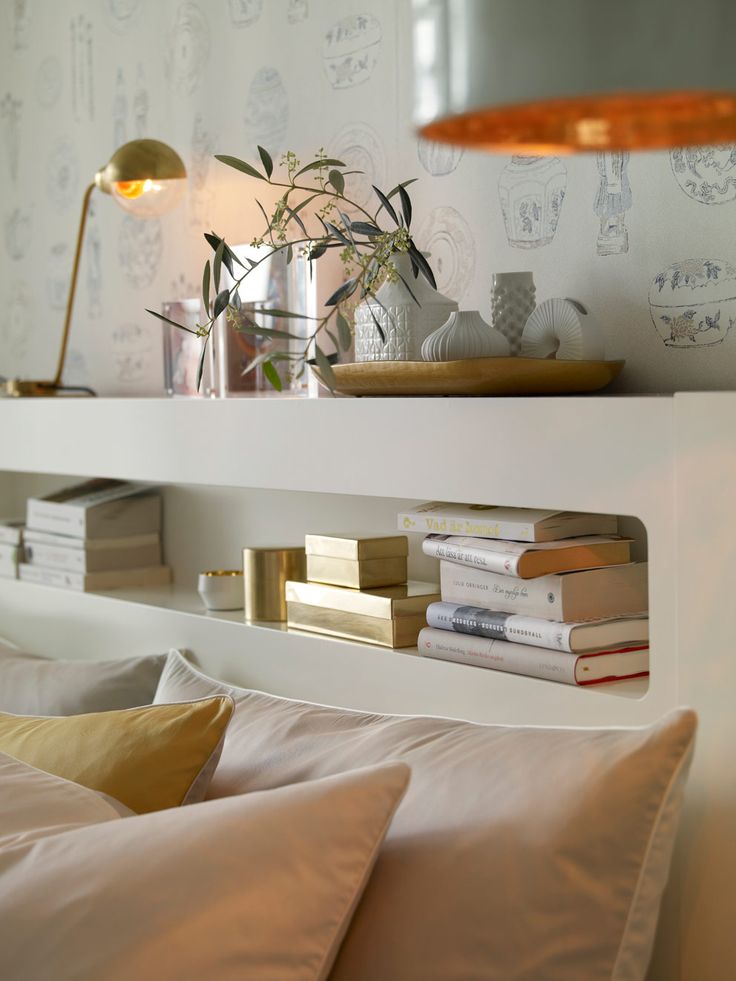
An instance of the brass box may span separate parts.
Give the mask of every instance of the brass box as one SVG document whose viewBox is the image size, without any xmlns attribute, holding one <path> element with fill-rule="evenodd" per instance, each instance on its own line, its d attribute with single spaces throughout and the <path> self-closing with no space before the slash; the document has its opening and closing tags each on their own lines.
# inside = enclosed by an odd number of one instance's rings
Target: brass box
<svg viewBox="0 0 736 981">
<path fill-rule="evenodd" d="M 404 535 L 365 537 L 342 535 L 306 535 L 305 540 L 307 563 L 307 579 L 318 582 L 357 589 L 369 589 L 407 583 L 408 538 Z"/>
<path fill-rule="evenodd" d="M 360 590 L 310 582 L 286 582 L 287 618 L 289 627 L 395 648 L 415 646 L 420 628 L 426 625 L 426 610 L 428 605 L 440 599 L 439 587 L 435 584 L 417 582 L 371 590 Z"/>
</svg>

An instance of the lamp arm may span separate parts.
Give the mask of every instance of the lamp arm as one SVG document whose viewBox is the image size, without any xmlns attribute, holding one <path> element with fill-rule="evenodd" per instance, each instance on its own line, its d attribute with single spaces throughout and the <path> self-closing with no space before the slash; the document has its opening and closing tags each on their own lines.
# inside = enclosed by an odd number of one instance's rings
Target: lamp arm
<svg viewBox="0 0 736 981">
<path fill-rule="evenodd" d="M 87 188 L 84 195 L 77 238 L 75 254 L 67 302 L 66 311 L 56 373 L 53 380 L 53 387 L 58 389 L 61 385 L 67 350 L 79 268 L 81 254 L 87 217 L 91 195 L 96 185 L 93 181 Z"/>
</svg>

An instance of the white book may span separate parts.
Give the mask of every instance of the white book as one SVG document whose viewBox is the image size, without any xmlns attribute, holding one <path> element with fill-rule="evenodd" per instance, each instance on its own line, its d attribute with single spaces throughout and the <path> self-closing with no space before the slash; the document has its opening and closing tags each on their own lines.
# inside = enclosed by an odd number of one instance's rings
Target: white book
<svg viewBox="0 0 736 981">
<path fill-rule="evenodd" d="M 616 535 L 618 528 L 617 518 L 612 515 L 520 508 L 459 504 L 444 502 L 428 502 L 398 514 L 398 528 L 403 531 L 420 532 L 426 534 L 442 534 L 532 542 L 550 541 L 585 535 Z"/>
<path fill-rule="evenodd" d="M 25 561 L 31 565 L 86 573 L 135 568 L 146 568 L 161 565 L 161 543 L 157 540 L 152 544 L 134 547 L 103 549 L 89 549 L 40 544 L 30 542 L 25 545 Z"/>
<path fill-rule="evenodd" d="M 648 648 L 632 648 L 583 654 L 579 655 L 468 635 L 454 634 L 447 631 L 426 627 L 421 630 L 418 639 L 418 650 L 421 655 L 466 664 L 547 680 L 582 686 L 647 675 L 649 671 Z"/>
<path fill-rule="evenodd" d="M 40 498 L 30 498 L 27 503 L 26 524 L 28 528 L 85 539 L 118 537 L 161 531 L 161 497 L 147 485 L 114 480 L 92 480 Z"/>
<path fill-rule="evenodd" d="M 100 550 L 123 549 L 131 549 L 160 543 L 160 534 L 155 532 L 119 537 L 92 539 L 85 539 L 32 529 L 26 529 L 23 538 L 30 544 L 39 544 L 86 551 L 90 552 Z"/>
<path fill-rule="evenodd" d="M 573 653 L 582 653 L 598 650 L 649 644 L 649 622 L 647 617 L 624 617 L 569 623 L 482 609 L 478 607 L 445 602 L 434 602 L 427 607 L 427 626 L 439 629 Z"/>
<path fill-rule="evenodd" d="M 500 574 L 458 565 L 442 560 L 440 564 L 441 594 L 442 601 L 551 620 L 573 622 L 603 618 L 646 614 L 648 610 L 647 563 L 636 563 L 574 572 L 558 573 L 527 580 L 515 580 Z"/>
<path fill-rule="evenodd" d="M 433 534 L 424 539 L 422 547 L 425 554 L 459 564 L 518 578 L 530 578 L 555 572 L 576 570 L 631 562 L 630 550 L 631 540 L 612 536 L 584 536 L 548 542 L 530 543 L 474 537 Z"/>
<path fill-rule="evenodd" d="M 24 522 L 22 519 L 0 519 L 0 544 L 13 545 L 20 545 L 22 541 Z"/>
<path fill-rule="evenodd" d="M 37 566 L 21 563 L 19 567 L 19 578 L 26 582 L 80 591 L 102 591 L 119 588 L 129 588 L 164 585 L 171 582 L 171 569 L 167 566 L 157 566 L 149 568 L 117 570 L 87 574 Z"/>
</svg>

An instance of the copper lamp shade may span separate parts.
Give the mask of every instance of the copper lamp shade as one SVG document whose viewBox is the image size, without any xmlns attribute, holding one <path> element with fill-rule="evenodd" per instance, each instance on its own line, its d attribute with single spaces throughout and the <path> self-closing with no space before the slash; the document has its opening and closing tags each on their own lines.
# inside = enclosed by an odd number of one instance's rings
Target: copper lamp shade
<svg viewBox="0 0 736 981">
<path fill-rule="evenodd" d="M 730 0 L 572 0 L 414 0 L 415 117 L 423 138 L 503 153 L 560 154 L 582 151 L 647 149 L 736 141 L 736 63 L 731 52 L 736 29 L 736 2 Z"/>
</svg>

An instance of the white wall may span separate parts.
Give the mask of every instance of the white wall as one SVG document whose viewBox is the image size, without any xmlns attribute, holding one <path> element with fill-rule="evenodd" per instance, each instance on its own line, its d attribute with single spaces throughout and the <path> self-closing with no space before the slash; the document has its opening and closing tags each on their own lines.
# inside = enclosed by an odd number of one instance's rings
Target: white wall
<svg viewBox="0 0 736 981">
<path fill-rule="evenodd" d="M 196 292 L 205 251 L 200 234 L 212 226 L 235 241 L 248 241 L 260 228 L 252 197 L 258 185 L 210 159 L 214 151 L 252 157 L 254 142 L 264 142 L 275 154 L 291 147 L 304 159 L 321 146 L 367 165 L 384 188 L 410 176 L 422 178 L 413 191 L 420 246 L 430 243 L 440 278 L 463 305 L 489 315 L 489 286 L 493 271 L 532 269 L 540 298 L 559 295 L 581 299 L 604 323 L 610 356 L 628 359 L 620 386 L 636 392 L 731 387 L 736 368 L 736 331 L 723 328 L 736 314 L 736 287 L 725 264 L 736 259 L 732 236 L 736 217 L 736 167 L 724 153 L 718 173 L 701 159 L 702 182 L 716 186 L 711 205 L 689 196 L 676 179 L 669 153 L 634 155 L 628 165 L 632 206 L 624 211 L 628 251 L 598 255 L 599 218 L 593 210 L 601 179 L 595 155 L 568 158 L 566 195 L 554 239 L 545 246 L 522 250 L 508 245 L 497 186 L 509 158 L 470 153 L 439 161 L 452 172 L 432 177 L 421 163 L 410 125 L 411 84 L 409 2 L 371 0 L 2 0 L 0 11 L 0 204 L 5 254 L 0 269 L 0 375 L 46 376 L 53 370 L 83 187 L 121 141 L 142 135 L 161 138 L 179 149 L 193 177 L 186 206 L 157 223 L 129 220 L 104 196 L 96 195 L 84 253 L 67 380 L 94 385 L 101 394 L 155 394 L 161 391 L 160 331 L 143 308 Z M 666 346 L 652 323 L 648 297 L 655 277 L 674 262 L 709 259 L 718 283 L 701 276 L 702 263 L 684 269 L 697 275 L 685 288 L 683 312 L 718 288 L 719 326 L 676 348 Z M 355 14 L 363 14 L 360 66 L 346 64 L 335 24 Z M 706 323 L 700 307 L 693 321 Z"/>
</svg>

